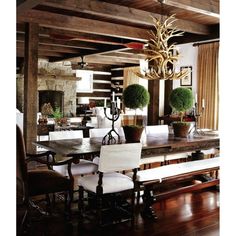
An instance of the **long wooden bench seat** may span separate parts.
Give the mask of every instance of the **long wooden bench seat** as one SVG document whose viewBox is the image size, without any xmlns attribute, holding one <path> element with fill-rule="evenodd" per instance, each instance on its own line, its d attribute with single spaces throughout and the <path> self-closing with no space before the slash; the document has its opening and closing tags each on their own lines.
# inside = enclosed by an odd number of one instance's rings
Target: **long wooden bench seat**
<svg viewBox="0 0 236 236">
<path fill-rule="evenodd" d="M 158 193 L 157 195 L 153 196 L 153 190 L 159 187 L 164 184 L 169 183 L 175 182 L 192 177 L 198 177 L 203 175 L 214 171 L 218 172 L 220 165 L 220 160 L 218 156 L 214 158 L 206 159 L 186 162 L 177 164 L 173 164 L 154 168 L 151 169 L 141 170 L 137 172 L 137 182 L 139 190 L 144 190 L 143 199 L 144 209 L 142 213 L 143 216 L 147 216 L 156 219 L 156 217 L 151 207 L 154 202 L 158 200 L 172 196 L 178 194 L 186 192 L 193 191 L 213 186 L 220 184 L 219 183 L 218 175 L 214 178 L 207 176 L 205 178 L 201 178 L 201 181 L 187 186 L 180 187 L 176 189 L 172 189 L 162 193 Z"/>
</svg>

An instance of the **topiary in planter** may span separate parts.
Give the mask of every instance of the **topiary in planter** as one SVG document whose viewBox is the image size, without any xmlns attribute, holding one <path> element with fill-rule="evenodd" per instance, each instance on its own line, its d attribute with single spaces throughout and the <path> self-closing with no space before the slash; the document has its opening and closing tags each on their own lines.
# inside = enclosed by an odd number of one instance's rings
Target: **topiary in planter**
<svg viewBox="0 0 236 236">
<path fill-rule="evenodd" d="M 144 106 L 148 105 L 150 97 L 149 93 L 145 87 L 141 85 L 137 84 L 133 84 L 126 87 L 126 88 L 123 93 L 123 101 L 125 106 L 131 109 L 136 109 L 146 107 Z"/>
<path fill-rule="evenodd" d="M 123 127 L 125 135 L 126 141 L 127 142 L 139 142 L 143 130 L 143 126 L 137 126 L 137 120 L 136 109 L 140 108 L 141 109 L 149 104 L 150 96 L 148 91 L 144 86 L 137 84 L 132 84 L 125 88 L 123 92 L 123 102 L 124 106 L 135 110 L 134 123 L 133 125 L 125 126 Z"/>
<path fill-rule="evenodd" d="M 192 108 L 193 104 L 193 95 L 191 90 L 186 88 L 179 87 L 179 88 L 174 89 L 171 93 L 169 99 L 169 103 L 173 110 L 179 113 L 180 118 L 180 122 L 173 122 L 174 135 L 178 137 L 187 137 L 188 132 L 191 124 L 190 122 L 184 122 L 183 119 L 184 113 L 191 108 Z"/>
</svg>

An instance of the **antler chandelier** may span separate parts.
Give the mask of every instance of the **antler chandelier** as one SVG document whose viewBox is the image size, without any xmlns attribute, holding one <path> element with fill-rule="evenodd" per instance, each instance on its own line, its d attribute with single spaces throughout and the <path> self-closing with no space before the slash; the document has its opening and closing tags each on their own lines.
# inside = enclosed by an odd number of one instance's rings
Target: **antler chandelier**
<svg viewBox="0 0 236 236">
<path fill-rule="evenodd" d="M 186 70 L 182 70 L 179 72 L 175 72 L 175 65 L 179 58 L 179 53 L 176 47 L 176 43 L 169 44 L 169 40 L 174 37 L 183 36 L 184 32 L 176 29 L 173 24 L 176 20 L 173 15 L 169 16 L 163 23 L 158 18 L 152 17 L 154 22 L 155 30 L 150 30 L 150 39 L 147 46 L 143 49 L 146 56 L 146 62 L 148 60 L 149 68 L 143 71 L 143 73 L 138 72 L 134 73 L 139 77 L 151 80 L 157 79 L 162 80 L 168 80 L 181 79 L 188 75 L 189 72 Z"/>
</svg>

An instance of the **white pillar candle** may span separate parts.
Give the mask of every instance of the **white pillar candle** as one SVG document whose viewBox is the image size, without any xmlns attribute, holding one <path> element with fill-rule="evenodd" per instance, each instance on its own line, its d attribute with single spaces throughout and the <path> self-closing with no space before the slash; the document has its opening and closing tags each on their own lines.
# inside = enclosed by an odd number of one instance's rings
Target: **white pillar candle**
<svg viewBox="0 0 236 236">
<path fill-rule="evenodd" d="M 205 108 L 205 99 L 202 99 L 202 108 Z"/>
<path fill-rule="evenodd" d="M 117 96 L 117 108 L 120 109 L 120 100 Z"/>
<path fill-rule="evenodd" d="M 106 107 L 107 106 L 106 99 L 105 97 L 104 102 L 104 107 Z"/>
<path fill-rule="evenodd" d="M 195 103 L 197 103 L 197 98 L 198 100 L 197 96 L 197 92 L 195 95 Z"/>
<path fill-rule="evenodd" d="M 115 102 L 115 92 L 113 90 L 112 95 L 112 102 Z"/>
</svg>

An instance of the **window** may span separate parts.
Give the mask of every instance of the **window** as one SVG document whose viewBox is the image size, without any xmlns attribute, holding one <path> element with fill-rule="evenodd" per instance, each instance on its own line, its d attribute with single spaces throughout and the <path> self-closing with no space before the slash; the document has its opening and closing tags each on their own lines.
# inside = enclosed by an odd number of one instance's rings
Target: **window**
<svg viewBox="0 0 236 236">
<path fill-rule="evenodd" d="M 91 93 L 93 92 L 93 71 L 85 70 L 76 70 L 76 76 L 79 80 L 76 83 L 76 92 Z"/>
</svg>

